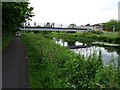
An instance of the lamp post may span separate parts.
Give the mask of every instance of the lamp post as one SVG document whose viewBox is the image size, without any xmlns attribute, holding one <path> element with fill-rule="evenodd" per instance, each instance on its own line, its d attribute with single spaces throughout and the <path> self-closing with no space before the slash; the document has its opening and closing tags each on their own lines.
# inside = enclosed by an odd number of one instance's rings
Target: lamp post
<svg viewBox="0 0 120 90">
<path fill-rule="evenodd" d="M 113 33 L 115 30 L 115 25 L 113 25 Z"/>
<path fill-rule="evenodd" d="M 36 27 L 36 22 L 34 20 L 34 27 Z"/>
<path fill-rule="evenodd" d="M 24 27 L 23 36 L 25 32 L 26 22 L 24 22 Z"/>
<path fill-rule="evenodd" d="M 24 30 L 23 31 L 23 36 L 25 32 L 25 28 L 27 24 L 26 21 L 23 23 Z"/>
</svg>

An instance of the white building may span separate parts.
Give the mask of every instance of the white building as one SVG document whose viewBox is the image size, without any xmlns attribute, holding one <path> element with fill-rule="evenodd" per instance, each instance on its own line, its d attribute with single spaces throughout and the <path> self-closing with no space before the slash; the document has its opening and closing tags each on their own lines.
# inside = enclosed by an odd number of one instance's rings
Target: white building
<svg viewBox="0 0 120 90">
<path fill-rule="evenodd" d="M 103 30 L 103 24 L 101 23 L 97 24 L 92 25 L 94 31 L 95 30 Z"/>
<path fill-rule="evenodd" d="M 78 27 L 74 24 L 71 24 L 67 27 L 70 28 L 76 28 Z"/>
<path fill-rule="evenodd" d="M 81 25 L 80 28 L 84 29 L 88 29 L 89 31 L 89 29 L 93 30 L 93 27 L 91 25 L 87 24 L 88 25 Z"/>
<path fill-rule="evenodd" d="M 118 3 L 118 19 L 120 22 L 120 0 Z"/>
</svg>

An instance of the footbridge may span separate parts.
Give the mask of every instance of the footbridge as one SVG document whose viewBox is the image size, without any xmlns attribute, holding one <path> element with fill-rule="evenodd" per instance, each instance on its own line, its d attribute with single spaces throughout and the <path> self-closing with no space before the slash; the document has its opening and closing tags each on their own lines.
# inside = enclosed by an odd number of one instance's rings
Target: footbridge
<svg viewBox="0 0 120 90">
<path fill-rule="evenodd" d="M 55 28 L 45 27 L 22 27 L 24 28 L 19 28 L 19 30 L 24 31 L 65 31 L 78 32 L 88 32 L 93 31 L 91 29 L 77 28 L 59 28 L 53 27 Z"/>
</svg>

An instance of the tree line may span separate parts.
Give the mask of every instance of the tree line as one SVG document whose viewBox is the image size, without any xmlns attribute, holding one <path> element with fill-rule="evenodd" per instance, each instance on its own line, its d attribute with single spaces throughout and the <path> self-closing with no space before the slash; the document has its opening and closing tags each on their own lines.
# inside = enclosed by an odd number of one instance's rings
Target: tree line
<svg viewBox="0 0 120 90">
<path fill-rule="evenodd" d="M 112 19 L 111 20 L 105 23 L 103 23 L 103 29 L 106 31 L 120 31 L 120 21 Z"/>
</svg>

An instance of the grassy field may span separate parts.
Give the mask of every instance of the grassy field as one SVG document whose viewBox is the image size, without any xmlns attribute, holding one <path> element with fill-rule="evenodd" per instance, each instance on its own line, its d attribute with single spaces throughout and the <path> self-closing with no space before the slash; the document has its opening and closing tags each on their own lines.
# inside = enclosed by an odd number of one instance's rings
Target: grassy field
<svg viewBox="0 0 120 90">
<path fill-rule="evenodd" d="M 118 32 L 104 32 L 103 36 L 110 37 L 118 37 Z"/>
<path fill-rule="evenodd" d="M 111 37 L 118 37 L 118 32 L 109 32 L 103 31 L 103 34 L 99 34 L 102 36 Z M 83 32 L 78 32 L 75 34 L 79 35 L 83 34 Z M 91 34 L 93 34 L 92 32 Z"/>
</svg>

